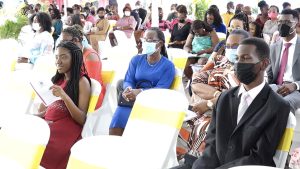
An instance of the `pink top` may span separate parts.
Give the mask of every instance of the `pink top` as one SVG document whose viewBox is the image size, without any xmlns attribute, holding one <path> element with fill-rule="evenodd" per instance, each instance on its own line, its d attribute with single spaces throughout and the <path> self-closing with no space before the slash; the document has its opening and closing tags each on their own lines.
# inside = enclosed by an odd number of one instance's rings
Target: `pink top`
<svg viewBox="0 0 300 169">
<path fill-rule="evenodd" d="M 89 14 L 86 19 L 86 21 L 90 21 L 93 25 L 95 24 L 95 20 L 94 16 L 93 16 Z"/>
<path fill-rule="evenodd" d="M 168 23 L 169 25 L 169 29 L 172 31 L 175 24 L 176 24 L 180 21 L 178 20 L 180 19 L 176 18 L 174 19 L 170 22 Z M 186 23 L 192 23 L 193 21 L 189 19 L 186 19 Z"/>
<path fill-rule="evenodd" d="M 161 20 L 160 22 L 159 20 L 159 29 L 162 31 L 166 31 L 164 30 L 169 29 L 169 26 L 165 20 Z M 151 28 L 152 23 L 153 22 L 149 21 L 146 23 L 146 27 L 147 29 Z"/>
<path fill-rule="evenodd" d="M 125 17 L 123 17 L 117 21 L 116 26 L 119 27 L 129 26 L 133 29 L 129 30 L 121 30 L 124 31 L 127 37 L 130 38 L 132 34 L 133 33 L 136 26 L 136 22 L 133 16 L 127 17 L 123 16 Z"/>
</svg>

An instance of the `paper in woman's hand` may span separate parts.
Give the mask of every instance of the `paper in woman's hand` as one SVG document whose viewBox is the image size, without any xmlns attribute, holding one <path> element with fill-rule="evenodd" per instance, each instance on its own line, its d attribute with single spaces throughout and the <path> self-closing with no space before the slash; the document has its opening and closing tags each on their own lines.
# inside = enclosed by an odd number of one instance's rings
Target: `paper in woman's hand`
<svg viewBox="0 0 300 169">
<path fill-rule="evenodd" d="M 187 121 L 192 119 L 198 116 L 197 115 L 196 113 L 192 111 L 192 106 L 189 106 L 188 110 L 186 112 L 185 116 L 184 121 Z"/>
<path fill-rule="evenodd" d="M 31 85 L 35 92 L 40 98 L 45 105 L 47 106 L 51 104 L 56 101 L 62 99 L 59 97 L 57 97 L 52 94 L 52 89 L 50 89 L 53 84 L 51 80 L 50 79 L 46 80 L 42 79 L 43 80 L 34 80 L 30 81 L 30 85 Z"/>
</svg>

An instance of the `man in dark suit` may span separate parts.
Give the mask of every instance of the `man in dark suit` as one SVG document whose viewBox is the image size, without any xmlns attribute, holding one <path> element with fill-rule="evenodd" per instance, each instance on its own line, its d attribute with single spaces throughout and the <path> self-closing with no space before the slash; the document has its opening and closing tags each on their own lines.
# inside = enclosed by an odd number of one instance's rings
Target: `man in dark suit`
<svg viewBox="0 0 300 169">
<path fill-rule="evenodd" d="M 221 94 L 214 108 L 211 123 L 208 131 L 205 150 L 202 156 L 194 162 L 192 169 L 203 169 L 226 168 L 243 165 L 258 165 L 275 166 L 273 159 L 277 147 L 285 129 L 290 110 L 289 104 L 273 91 L 264 81 L 264 73 L 269 63 L 269 47 L 262 39 L 256 38 L 249 38 L 242 41 L 238 48 L 237 54 L 238 60 L 234 65 L 236 75 L 241 83 L 240 87 L 233 88 Z"/>
<path fill-rule="evenodd" d="M 278 22 L 279 34 L 282 38 L 278 41 L 270 46 L 270 54 L 271 65 L 267 71 L 268 75 L 268 80 L 271 85 L 272 89 L 275 91 L 291 104 L 291 111 L 294 112 L 298 108 L 300 108 L 300 95 L 299 91 L 300 81 L 300 45 L 300 37 L 297 37 L 296 30 L 296 26 L 299 20 L 299 16 L 297 12 L 293 10 L 287 9 L 282 11 L 281 15 Z"/>
</svg>

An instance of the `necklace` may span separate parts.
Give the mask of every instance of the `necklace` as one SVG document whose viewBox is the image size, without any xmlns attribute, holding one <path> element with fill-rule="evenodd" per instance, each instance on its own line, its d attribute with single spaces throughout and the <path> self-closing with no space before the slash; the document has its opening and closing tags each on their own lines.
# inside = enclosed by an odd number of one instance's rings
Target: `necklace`
<svg viewBox="0 0 300 169">
<path fill-rule="evenodd" d="M 148 58 L 146 58 L 146 60 L 149 66 L 152 67 L 156 66 L 160 60 L 161 58 L 160 56 L 160 59 L 153 64 L 149 63 Z"/>
</svg>

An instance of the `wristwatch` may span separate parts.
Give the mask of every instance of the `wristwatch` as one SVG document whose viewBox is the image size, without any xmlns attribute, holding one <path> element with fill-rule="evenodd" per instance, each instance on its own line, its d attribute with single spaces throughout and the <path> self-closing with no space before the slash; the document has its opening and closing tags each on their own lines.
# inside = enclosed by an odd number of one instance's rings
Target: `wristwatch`
<svg viewBox="0 0 300 169">
<path fill-rule="evenodd" d="M 214 104 L 211 100 L 207 100 L 207 106 L 211 111 L 213 108 Z"/>
</svg>

